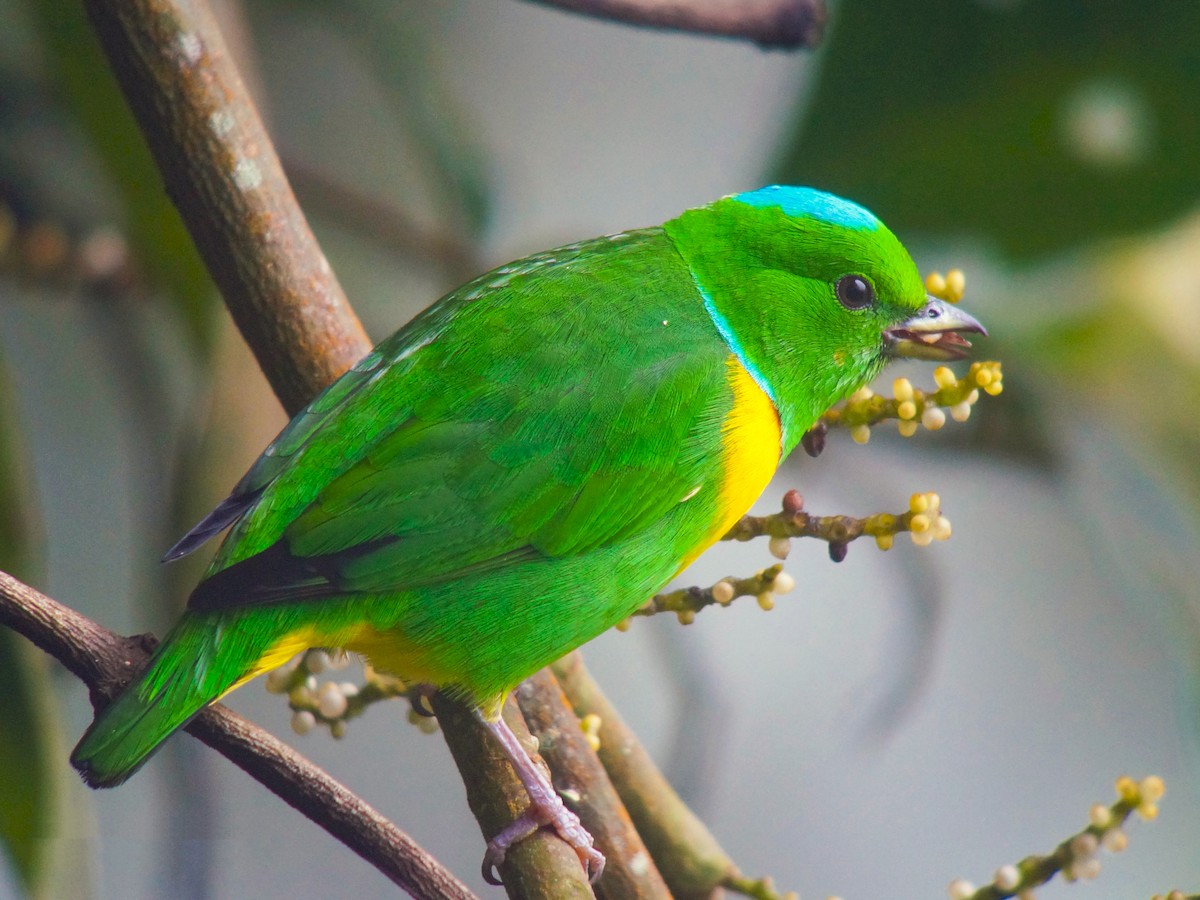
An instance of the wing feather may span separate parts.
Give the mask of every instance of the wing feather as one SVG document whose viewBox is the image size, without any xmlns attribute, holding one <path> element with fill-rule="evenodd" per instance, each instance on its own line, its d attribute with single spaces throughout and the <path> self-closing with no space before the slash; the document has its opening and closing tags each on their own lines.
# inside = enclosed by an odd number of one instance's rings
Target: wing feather
<svg viewBox="0 0 1200 900">
<path fill-rule="evenodd" d="M 656 228 L 604 246 L 604 259 L 581 245 L 498 270 L 449 296 L 375 351 L 381 360 L 350 376 L 353 382 L 317 399 L 325 411 L 301 414 L 238 487 L 258 494 L 191 600 L 194 609 L 354 593 L 397 591 L 542 558 L 582 554 L 653 526 L 698 485 L 720 473 L 721 428 L 733 400 L 726 379 L 727 348 L 706 314 L 687 270 Z"/>
</svg>

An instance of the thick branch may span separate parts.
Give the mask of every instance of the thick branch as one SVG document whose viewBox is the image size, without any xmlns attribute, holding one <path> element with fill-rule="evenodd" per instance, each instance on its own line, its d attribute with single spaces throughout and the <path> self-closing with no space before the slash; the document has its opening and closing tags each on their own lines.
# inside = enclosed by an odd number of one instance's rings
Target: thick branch
<svg viewBox="0 0 1200 900">
<path fill-rule="evenodd" d="M 520 684 L 514 696 L 543 757 L 552 771 L 554 785 L 569 806 L 576 811 L 608 861 L 595 889 L 598 900 L 670 900 L 671 895 L 595 751 L 590 746 L 577 716 L 568 703 L 556 678 L 549 669 L 544 669 Z"/>
<path fill-rule="evenodd" d="M 145 136 L 170 194 L 238 325 L 285 406 L 293 413 L 364 354 L 370 345 L 293 196 L 272 146 L 204 0 L 86 0 L 86 7 L 110 64 Z"/>
<path fill-rule="evenodd" d="M 528 798 L 496 743 L 465 705 L 438 693 L 431 696 L 431 703 L 466 787 L 468 802 L 486 838 L 491 838 L 516 818 L 528 804 Z M 509 897 L 518 900 L 593 900 L 594 894 L 573 850 L 550 830 L 542 829 L 518 842 L 510 848 L 499 872 Z M 504 710 L 505 719 L 526 748 L 532 749 L 533 740 L 511 697 Z"/>
<path fill-rule="evenodd" d="M 707 897 L 730 878 L 739 875 L 737 868 L 702 822 L 696 817 L 671 787 L 640 743 L 581 664 L 581 658 L 577 652 L 568 655 L 551 667 L 578 716 L 595 715 L 599 717 L 600 757 L 633 822 L 672 892 L 678 897 Z"/>
<path fill-rule="evenodd" d="M 419 898 L 474 898 L 473 894 L 445 868 L 384 817 L 334 779 L 286 745 L 219 704 L 204 711 L 186 728 L 378 869 L 400 887 Z M 145 662 L 154 640 L 148 636 L 123 638 L 0 571 L 0 624 L 11 628 L 62 663 L 91 689 L 94 705 L 103 706 Z"/>
<path fill-rule="evenodd" d="M 824 0 L 654 0 L 532 0 L 539 3 L 591 16 L 640 26 L 749 40 L 765 48 L 795 49 L 802 47 L 815 47 L 821 40 L 827 15 Z"/>
</svg>

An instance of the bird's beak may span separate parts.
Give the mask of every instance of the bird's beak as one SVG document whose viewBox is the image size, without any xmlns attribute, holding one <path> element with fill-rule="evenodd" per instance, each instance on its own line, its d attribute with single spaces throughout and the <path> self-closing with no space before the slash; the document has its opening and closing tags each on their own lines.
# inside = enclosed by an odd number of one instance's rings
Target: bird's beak
<svg viewBox="0 0 1200 900">
<path fill-rule="evenodd" d="M 911 317 L 884 331 L 883 336 L 885 348 L 892 356 L 938 361 L 964 359 L 971 346 L 958 332 L 973 332 L 986 336 L 987 332 L 980 322 L 964 311 L 942 300 L 929 296 L 926 304 Z"/>
</svg>

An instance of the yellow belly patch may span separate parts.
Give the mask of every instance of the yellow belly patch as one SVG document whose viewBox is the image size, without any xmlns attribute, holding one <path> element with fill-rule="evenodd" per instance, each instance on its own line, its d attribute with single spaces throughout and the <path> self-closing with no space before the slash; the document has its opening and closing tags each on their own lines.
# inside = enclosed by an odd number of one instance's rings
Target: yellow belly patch
<svg viewBox="0 0 1200 900">
<path fill-rule="evenodd" d="M 365 657 L 376 669 L 399 677 L 409 682 L 442 685 L 455 681 L 455 674 L 438 661 L 437 654 L 419 647 L 405 636 L 399 629 L 378 630 L 365 624 L 344 647 Z"/>
<path fill-rule="evenodd" d="M 450 673 L 438 667 L 435 660 L 428 659 L 428 653 L 419 649 L 397 629 L 378 630 L 365 623 L 338 629 L 323 629 L 307 626 L 284 635 L 271 646 L 247 673 L 221 695 L 228 694 L 257 676 L 280 666 L 297 654 L 311 648 L 342 649 L 364 656 L 377 670 L 395 675 L 411 682 L 446 683 L 452 679 Z"/>
<path fill-rule="evenodd" d="M 305 627 L 285 635 L 273 644 L 248 672 L 220 695 L 223 697 L 259 675 L 278 667 L 297 654 L 313 647 L 334 646 L 321 641 L 323 636 L 311 627 Z"/>
<path fill-rule="evenodd" d="M 733 394 L 733 405 L 722 426 L 722 459 L 723 479 L 719 489 L 720 514 L 712 529 L 701 542 L 681 563 L 680 572 L 705 550 L 724 535 L 749 509 L 765 489 L 779 466 L 781 451 L 781 428 L 778 413 L 773 403 L 736 356 L 731 354 L 727 360 L 727 379 Z"/>
</svg>

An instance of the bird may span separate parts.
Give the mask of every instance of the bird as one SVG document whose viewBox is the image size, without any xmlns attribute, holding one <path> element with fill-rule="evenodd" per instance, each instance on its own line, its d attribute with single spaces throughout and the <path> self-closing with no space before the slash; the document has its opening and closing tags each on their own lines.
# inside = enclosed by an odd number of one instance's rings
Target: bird
<svg viewBox="0 0 1200 900">
<path fill-rule="evenodd" d="M 180 558 L 228 530 L 185 610 L 140 674 L 92 721 L 70 758 L 88 785 L 107 788 L 127 780 L 167 738 L 215 700 L 309 647 L 360 653 L 377 668 L 466 702 L 500 745 L 531 797 L 528 809 L 488 842 L 483 875 L 493 882 L 509 846 L 546 824 L 571 845 L 594 880 L 605 859 L 499 715 L 505 699 L 523 679 L 626 618 L 729 530 L 760 496 L 781 462 L 827 409 L 873 380 L 891 359 L 962 360 L 972 344 L 961 335 L 987 331 L 966 311 L 927 294 L 915 263 L 894 234 L 866 207 L 815 188 L 771 184 L 692 208 L 658 226 L 624 231 L 534 254 L 493 269 L 442 297 L 378 345 L 290 421 L 219 505 L 167 552 L 164 562 Z"/>
</svg>

